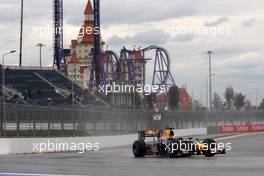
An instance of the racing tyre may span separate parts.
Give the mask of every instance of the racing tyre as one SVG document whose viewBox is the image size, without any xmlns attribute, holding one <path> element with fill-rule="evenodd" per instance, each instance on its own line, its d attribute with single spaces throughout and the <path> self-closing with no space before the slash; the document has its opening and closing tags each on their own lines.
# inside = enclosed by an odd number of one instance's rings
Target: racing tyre
<svg viewBox="0 0 264 176">
<path fill-rule="evenodd" d="M 135 157 L 144 157 L 145 155 L 146 149 L 146 145 L 144 141 L 135 141 L 133 144 L 133 153 Z"/>
<path fill-rule="evenodd" d="M 226 149 L 222 149 L 224 150 L 220 151 L 221 154 L 226 154 Z"/>
<path fill-rule="evenodd" d="M 169 156 L 170 158 L 174 158 L 178 156 L 179 153 L 181 153 L 180 150 L 180 140 L 179 140 L 172 142 L 171 146 L 172 144 L 173 146 L 173 147 L 172 146 L 171 151 L 167 151 L 169 152 Z M 173 150 L 172 152 L 172 148 L 173 148 Z"/>
<path fill-rule="evenodd" d="M 217 146 L 215 145 L 217 145 L 215 140 L 211 139 L 205 139 L 203 142 L 203 144 L 205 144 L 208 146 L 204 149 L 203 150 L 203 154 L 207 157 L 211 157 L 215 156 L 217 150 Z"/>
</svg>

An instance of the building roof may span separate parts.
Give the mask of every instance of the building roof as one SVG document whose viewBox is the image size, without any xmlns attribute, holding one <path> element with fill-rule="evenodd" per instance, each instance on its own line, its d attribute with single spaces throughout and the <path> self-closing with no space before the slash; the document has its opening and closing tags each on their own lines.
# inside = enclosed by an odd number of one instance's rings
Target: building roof
<svg viewBox="0 0 264 176">
<path fill-rule="evenodd" d="M 181 104 L 184 109 L 188 109 L 190 105 L 191 101 L 191 97 L 190 97 L 189 93 L 188 93 L 186 88 L 178 88 L 179 93 L 179 97 L 180 101 Z M 164 105 L 164 104 L 166 100 L 166 93 L 162 93 L 156 96 L 156 100 L 155 101 L 158 106 L 163 105 Z"/>
<path fill-rule="evenodd" d="M 188 92 L 187 93 L 187 89 L 185 88 L 179 88 L 178 91 L 179 89 L 180 101 L 183 109 L 187 109 L 191 107 L 190 106 L 192 99 Z"/>
<path fill-rule="evenodd" d="M 93 8 L 91 4 L 90 0 L 88 0 L 88 2 L 85 9 L 84 14 L 93 14 L 94 13 Z"/>
<path fill-rule="evenodd" d="M 178 88 L 181 101 L 183 101 L 183 99 L 186 99 L 191 100 L 191 98 L 189 94 L 186 89 L 187 88 Z"/>
</svg>

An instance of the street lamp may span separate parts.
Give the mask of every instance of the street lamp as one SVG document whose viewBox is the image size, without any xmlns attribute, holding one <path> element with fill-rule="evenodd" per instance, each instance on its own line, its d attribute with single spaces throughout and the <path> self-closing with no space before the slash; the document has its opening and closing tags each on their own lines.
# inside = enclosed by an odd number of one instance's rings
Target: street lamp
<svg viewBox="0 0 264 176">
<path fill-rule="evenodd" d="M 213 74 L 212 76 L 211 60 L 211 56 L 213 53 L 213 51 L 208 51 L 207 53 L 209 56 L 209 102 L 210 106 L 209 104 L 210 110 L 212 110 L 212 78 Z"/>
<path fill-rule="evenodd" d="M 3 106 L 3 119 L 1 119 L 0 130 L 0 136 L 4 136 L 2 135 L 6 136 L 6 109 L 5 102 L 6 104 L 5 95 L 5 91 L 4 93 L 5 87 L 5 72 L 4 68 L 5 62 L 5 56 L 7 56 L 8 55 L 16 52 L 16 50 L 11 50 L 13 51 L 10 51 L 6 53 L 5 52 L 2 56 L 2 90 Z"/>
<path fill-rule="evenodd" d="M 34 46 L 39 47 L 40 56 L 39 60 L 40 58 L 40 67 L 42 67 L 42 47 L 43 47 L 47 46 L 41 43 L 38 43 L 38 44 Z"/>
<path fill-rule="evenodd" d="M 24 11 L 24 0 L 21 0 L 21 10 L 20 14 L 21 12 L 20 27 L 20 42 L 19 57 L 19 65 L 21 68 L 22 64 L 22 56 L 23 40 L 23 27 Z"/>
<path fill-rule="evenodd" d="M 259 105 L 258 102 L 258 95 L 260 88 L 256 88 L 255 92 L 256 90 L 256 107 L 257 109 Z"/>
</svg>

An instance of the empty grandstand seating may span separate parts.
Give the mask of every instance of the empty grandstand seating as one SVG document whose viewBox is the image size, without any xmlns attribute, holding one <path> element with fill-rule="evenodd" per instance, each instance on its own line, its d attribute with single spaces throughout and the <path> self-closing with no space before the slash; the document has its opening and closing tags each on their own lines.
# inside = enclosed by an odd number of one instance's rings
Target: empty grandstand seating
<svg viewBox="0 0 264 176">
<path fill-rule="evenodd" d="M 5 87 L 10 89 L 15 90 L 20 93 L 20 97 L 23 97 L 24 101 L 29 104 L 44 105 L 48 105 L 50 104 L 55 105 L 59 105 L 72 104 L 72 85 L 75 99 L 75 103 L 92 104 L 100 105 L 101 103 L 97 101 L 94 97 L 89 94 L 88 91 L 82 90 L 81 88 L 74 84 L 68 79 L 63 75 L 55 70 L 51 69 L 24 69 L 13 67 L 7 67 L 5 70 Z M 84 102 L 79 102 L 81 98 Z"/>
</svg>

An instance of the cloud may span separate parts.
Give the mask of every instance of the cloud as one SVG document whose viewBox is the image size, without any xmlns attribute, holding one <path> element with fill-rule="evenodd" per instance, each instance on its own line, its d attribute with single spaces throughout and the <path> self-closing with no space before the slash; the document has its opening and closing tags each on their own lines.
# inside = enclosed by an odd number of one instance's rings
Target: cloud
<svg viewBox="0 0 264 176">
<path fill-rule="evenodd" d="M 175 18 L 195 15 L 199 8 L 200 4 L 199 1 L 195 2 L 192 0 L 166 0 L 164 3 L 164 0 L 132 0 L 134 1 L 128 0 L 112 0 L 110 1 L 103 1 L 101 4 L 101 19 L 102 25 L 109 26 L 107 25 L 122 24 L 134 24 L 153 21 L 158 21 L 170 19 Z M 86 1 L 76 1 L 70 2 L 70 0 L 66 0 L 68 1 L 64 3 L 65 5 L 65 18 L 70 24 L 75 25 L 83 19 L 83 13 L 85 6 Z"/>
<path fill-rule="evenodd" d="M 18 16 L 18 12 L 17 10 L 13 10 L 13 13 L 8 13 L 8 9 L 14 9 L 16 6 L 13 4 L 11 4 L 7 3 L 9 4 L 1 4 L 0 9 L 0 20 L 2 24 L 4 23 L 8 23 L 12 22 L 17 21 L 19 20 L 17 14 Z"/>
<path fill-rule="evenodd" d="M 221 17 L 216 20 L 211 22 L 206 21 L 204 25 L 205 26 L 210 27 L 217 26 L 223 23 L 229 22 L 230 20 L 226 17 Z"/>
<path fill-rule="evenodd" d="M 130 37 L 128 36 L 124 37 L 120 37 L 116 35 L 113 36 L 108 39 L 107 42 L 109 45 L 122 47 L 123 46 L 128 44 L 141 45 L 147 46 L 150 45 L 164 45 L 169 42 L 187 42 L 192 40 L 195 38 L 191 35 L 189 35 L 179 34 L 172 37 L 164 31 L 156 29 L 154 30 L 153 30 L 142 32 L 137 33 L 134 35 Z"/>
<path fill-rule="evenodd" d="M 127 37 L 129 36 L 122 38 L 124 37 L 120 37 L 116 35 L 113 36 L 107 40 L 107 43 L 111 46 L 117 47 L 121 47 L 125 44 L 128 43 L 129 39 L 130 41 L 130 37 Z"/>
<path fill-rule="evenodd" d="M 215 51 L 213 65 L 214 71 L 217 75 L 214 81 L 214 88 L 219 89 L 226 86 L 229 83 L 237 87 L 263 87 L 263 72 L 264 64 L 262 60 L 263 52 L 263 41 L 261 37 L 264 25 L 256 22 L 263 21 L 263 13 L 264 5 L 263 1 L 257 0 L 244 1 L 238 0 L 223 0 L 219 1 L 205 0 L 196 1 L 192 0 L 110 0 L 101 2 L 101 22 L 103 30 L 103 39 L 109 42 L 109 47 L 119 50 L 123 46 L 141 45 L 142 47 L 154 44 L 161 45 L 168 50 L 171 56 L 172 66 L 172 71 L 175 76 L 175 81 L 180 85 L 186 83 L 191 91 L 196 95 L 200 95 L 200 91 L 198 87 L 205 83 L 208 72 L 208 56 L 204 53 L 209 49 Z M 52 39 L 52 34 L 39 37 L 32 35 L 32 28 L 52 26 L 52 0 L 43 1 L 39 0 L 26 0 L 24 5 L 25 15 L 24 33 L 23 60 L 23 65 L 38 65 L 39 50 L 34 45 L 40 41 L 48 46 L 43 49 L 43 62 L 47 65 L 53 62 Z M 0 13 L 0 38 L 2 42 L 0 44 L 0 52 L 3 53 L 12 49 L 19 49 L 19 34 L 20 0 L 1 0 Z M 209 37 L 205 35 L 166 35 L 161 29 L 167 26 L 183 26 L 205 28 L 207 29 L 206 25 L 212 26 L 224 24 L 230 21 L 229 16 L 232 21 L 229 25 L 232 31 L 232 35 L 219 35 L 216 37 Z M 64 19 L 66 22 L 65 26 L 76 27 L 80 27 L 83 23 L 84 17 L 83 13 L 87 0 L 64 0 Z M 18 64 L 18 53 L 8 56 L 7 64 Z M 69 44 L 71 39 L 75 38 L 77 34 L 69 34 L 65 33 L 64 38 L 66 44 Z M 251 27 L 250 30 L 244 30 L 243 27 Z"/>
<path fill-rule="evenodd" d="M 123 37 L 119 37 L 116 35 L 115 35 L 107 40 L 107 43 L 109 43 L 109 45 L 118 46 L 122 47 L 123 46 L 129 43 L 131 44 L 138 45 L 151 45 L 156 44 L 161 45 L 166 43 L 169 39 L 169 35 L 166 35 L 163 31 L 159 30 L 150 30 L 152 31 L 142 32 L 136 33 L 136 34 L 130 37 L 129 36 Z"/>
<path fill-rule="evenodd" d="M 247 82 L 246 84 L 247 84 L 251 81 L 255 81 L 260 79 L 263 78 L 263 74 L 258 72 L 255 72 L 251 70 L 242 70 L 239 72 L 234 70 L 230 70 L 225 73 L 220 74 L 221 78 L 226 80 L 231 79 L 236 81 L 239 81 L 243 80 Z M 240 87 L 244 87 L 242 86 L 241 85 L 241 81 L 240 83 L 238 82 L 238 86 L 240 85 Z"/>
<path fill-rule="evenodd" d="M 144 32 L 140 32 L 135 35 L 131 38 L 131 40 L 137 43 L 145 45 L 154 44 L 154 45 L 157 44 L 162 45 L 166 43 L 169 39 L 169 36 L 162 31 L 160 30 L 152 30 L 150 31 Z"/>
<path fill-rule="evenodd" d="M 32 24 L 39 24 L 44 23 L 45 25 L 45 20 L 52 17 L 52 1 L 46 1 L 26 0 L 28 1 L 24 1 L 24 23 L 29 25 Z M 15 23 L 19 24 L 20 22 L 20 9 L 21 9 L 20 5 L 20 0 L 1 0 L 0 13 L 0 19 L 1 23 Z"/>
<path fill-rule="evenodd" d="M 251 28 L 249 27 L 254 27 L 257 21 L 256 18 L 251 18 L 253 19 L 249 19 L 241 22 L 241 26 L 244 27 Z"/>
<path fill-rule="evenodd" d="M 263 1 L 257 0 L 252 0 L 248 1 L 244 0 L 231 0 L 233 1 L 227 0 L 223 0 L 219 1 L 215 0 L 200 0 L 199 2 L 201 5 L 198 12 L 197 11 L 196 15 L 207 16 L 236 16 L 251 15 L 256 13 L 264 8 L 264 4 Z"/>
<path fill-rule="evenodd" d="M 226 59 L 223 61 L 219 61 L 218 66 L 218 67 L 223 68 L 227 68 L 239 70 L 251 69 L 255 69 L 256 68 L 260 65 L 264 66 L 264 62 L 263 57 L 260 53 L 256 52 L 247 52 L 249 53 L 244 53 L 238 56 L 227 59 Z"/>
<path fill-rule="evenodd" d="M 177 35 L 176 35 L 174 39 L 173 40 L 173 41 L 180 42 L 188 42 L 194 40 L 194 36 L 190 34 L 185 34 L 187 35 L 183 34 L 179 34 Z"/>
<path fill-rule="evenodd" d="M 241 82 L 239 84 L 239 80 L 242 80 L 250 82 L 250 81 L 254 81 L 262 79 L 264 75 L 263 72 L 264 62 L 262 54 L 257 52 L 247 52 L 249 53 L 244 53 L 235 57 L 228 58 L 224 60 L 213 63 L 215 64 L 215 69 L 217 73 L 217 76 L 222 78 L 224 80 L 231 80 L 239 85 Z M 257 84 L 259 83 L 255 82 L 251 84 Z"/>
</svg>

